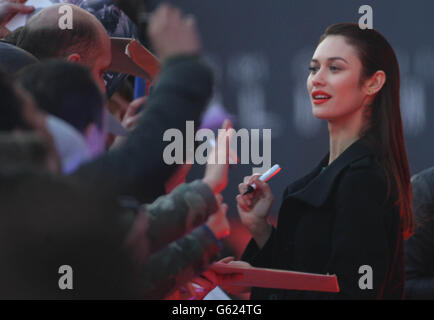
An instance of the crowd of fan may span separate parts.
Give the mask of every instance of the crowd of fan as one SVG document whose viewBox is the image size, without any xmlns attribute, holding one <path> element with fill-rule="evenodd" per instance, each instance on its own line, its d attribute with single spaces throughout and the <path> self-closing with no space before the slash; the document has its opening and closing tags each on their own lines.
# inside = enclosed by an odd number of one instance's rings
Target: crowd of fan
<svg viewBox="0 0 434 320">
<path fill-rule="evenodd" d="M 163 160 L 163 133 L 169 128 L 185 131 L 185 121 L 199 122 L 212 92 L 213 83 L 211 71 L 201 59 L 201 43 L 193 18 L 184 16 L 178 9 L 163 4 L 151 17 L 147 33 L 153 48 L 163 66 L 149 96 L 133 102 L 127 88 L 122 88 L 111 97 L 107 97 L 103 75 L 111 63 L 110 39 L 104 27 L 93 15 L 73 5 L 74 29 L 65 31 L 58 27 L 58 4 L 37 12 L 22 28 L 6 33 L 4 26 L 16 12 L 30 13 L 33 9 L 18 2 L 4 1 L 0 3 L 0 100 L 0 298 L 49 298 L 58 299 L 81 298 L 137 298 L 160 299 L 192 294 L 187 284 L 220 258 L 222 247 L 221 239 L 229 234 L 230 228 L 226 215 L 227 207 L 220 194 L 227 185 L 228 166 L 223 164 L 208 164 L 203 179 L 185 183 L 188 166 L 167 166 Z M 432 227 L 427 232 L 415 235 L 408 244 L 407 294 L 416 298 L 432 296 L 432 263 L 427 266 L 427 280 L 419 281 L 418 270 L 427 265 L 419 259 L 422 255 L 432 257 L 433 244 L 419 247 L 417 243 L 427 237 L 432 240 Z M 130 131 L 126 140 L 108 135 L 107 124 L 109 112 Z M 59 285 L 59 266 L 70 265 L 74 271 L 74 290 L 60 290 Z M 425 202 L 432 202 L 432 192 L 425 193 L 427 181 L 434 181 L 432 168 L 428 180 L 417 177 L 413 181 L 416 196 L 429 193 Z M 211 152 L 210 157 L 217 157 L 219 152 L 230 153 L 222 149 Z M 215 281 L 222 283 L 237 276 L 231 275 Z M 225 121 L 224 128 L 229 129 L 231 124 Z M 223 134 L 217 139 L 230 139 Z M 144 111 L 136 112 L 145 104 Z M 433 211 L 425 206 L 424 212 Z"/>
<path fill-rule="evenodd" d="M 183 16 L 178 9 L 163 4 L 150 20 L 148 35 L 162 65 L 162 69 L 149 97 L 127 102 L 126 110 L 115 109 L 125 127 L 131 130 L 127 138 L 114 144 L 109 143 L 107 131 L 108 102 L 103 75 L 111 63 L 110 40 L 102 24 L 92 14 L 73 5 L 74 29 L 66 31 L 58 27 L 58 4 L 34 14 L 24 27 L 6 35 L 0 43 L 1 64 L 0 83 L 1 106 L 0 111 L 0 244 L 0 298 L 143 298 L 160 299 L 176 295 L 180 287 L 203 271 L 218 258 L 222 248 L 221 239 L 231 232 L 226 215 L 227 207 L 220 194 L 227 184 L 227 165 L 208 165 L 203 179 L 184 184 L 188 168 L 168 166 L 163 161 L 163 132 L 170 128 L 185 130 L 185 120 L 199 121 L 212 92 L 212 74 L 200 57 L 200 41 L 193 18 Z M 13 13 L 32 11 L 27 6 L 7 1 L 0 4 L 1 28 Z M 63 265 L 72 266 L 74 273 L 74 290 L 59 290 L 59 267 Z M 137 114 L 137 108 L 145 103 L 145 110 Z M 215 149 L 209 156 L 218 157 Z M 223 135 L 217 139 L 229 139 Z"/>
</svg>

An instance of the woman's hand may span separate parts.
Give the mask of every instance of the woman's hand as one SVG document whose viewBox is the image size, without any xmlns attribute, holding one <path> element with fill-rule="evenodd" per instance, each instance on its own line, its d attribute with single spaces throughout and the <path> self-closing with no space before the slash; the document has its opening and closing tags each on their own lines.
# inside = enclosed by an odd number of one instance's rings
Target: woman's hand
<svg viewBox="0 0 434 320">
<path fill-rule="evenodd" d="M 216 195 L 216 201 L 217 199 L 219 209 L 208 218 L 206 224 L 211 230 L 219 241 L 220 240 L 230 235 L 230 225 L 226 215 L 228 207 L 227 204 L 223 203 L 223 197 L 220 195 Z"/>
<path fill-rule="evenodd" d="M 219 130 L 219 133 L 216 144 L 209 156 L 208 155 L 207 165 L 203 182 L 207 184 L 215 194 L 221 193 L 226 187 L 228 182 L 229 158 L 232 157 L 236 157 L 236 155 L 231 154 L 230 145 L 230 141 L 234 133 L 231 122 L 229 120 L 225 120 L 222 127 L 223 130 Z M 220 159 L 224 159 L 224 163 L 218 163 Z"/>
<path fill-rule="evenodd" d="M 272 226 L 268 221 L 270 210 L 274 201 L 274 197 L 267 183 L 265 183 L 259 180 L 259 175 L 244 177 L 244 182 L 239 185 L 240 194 L 236 196 L 238 210 L 242 223 L 247 227 L 260 248 L 262 248 L 268 240 L 272 230 Z M 255 183 L 256 187 L 254 191 L 244 196 L 244 194 L 250 184 L 252 184 Z"/>
</svg>

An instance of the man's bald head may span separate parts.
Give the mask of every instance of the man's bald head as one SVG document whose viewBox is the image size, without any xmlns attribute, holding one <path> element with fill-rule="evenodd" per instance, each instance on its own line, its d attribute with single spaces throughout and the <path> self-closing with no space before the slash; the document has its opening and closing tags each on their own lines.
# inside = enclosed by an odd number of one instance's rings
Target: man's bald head
<svg viewBox="0 0 434 320">
<path fill-rule="evenodd" d="M 95 79 L 99 84 L 102 90 L 106 91 L 102 77 L 102 73 L 109 67 L 111 61 L 110 40 L 102 24 L 93 15 L 77 6 L 68 4 L 72 9 L 72 14 L 73 24 L 72 29 L 61 29 L 59 26 L 59 20 L 64 16 L 64 12 L 59 13 L 59 9 L 66 4 L 57 4 L 44 9 L 32 17 L 27 23 L 19 35 L 17 42 L 17 46 L 31 53 L 41 60 L 52 58 L 64 58 L 69 61 L 79 63 L 85 65 L 90 68 Z"/>
</svg>

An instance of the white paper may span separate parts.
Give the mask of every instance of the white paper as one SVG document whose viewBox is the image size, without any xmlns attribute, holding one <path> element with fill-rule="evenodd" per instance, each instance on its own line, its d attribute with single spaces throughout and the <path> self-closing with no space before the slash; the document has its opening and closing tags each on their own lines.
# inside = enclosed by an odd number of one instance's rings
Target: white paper
<svg viewBox="0 0 434 320">
<path fill-rule="evenodd" d="M 233 300 L 218 286 L 213 290 L 208 293 L 208 295 L 202 300 Z"/>
<path fill-rule="evenodd" d="M 12 20 L 8 22 L 5 26 L 9 31 L 12 31 L 25 25 L 27 21 L 30 16 L 29 14 L 17 14 Z M 46 0 L 28 0 L 25 4 L 29 6 L 34 6 L 36 10 L 37 9 L 40 8 L 44 8 L 53 5 L 52 1 Z"/>
<path fill-rule="evenodd" d="M 107 116 L 107 131 L 117 136 L 128 136 L 129 132 L 128 130 L 124 128 L 120 122 L 110 113 L 108 111 L 106 112 Z M 105 110 L 107 110 L 106 107 Z"/>
</svg>

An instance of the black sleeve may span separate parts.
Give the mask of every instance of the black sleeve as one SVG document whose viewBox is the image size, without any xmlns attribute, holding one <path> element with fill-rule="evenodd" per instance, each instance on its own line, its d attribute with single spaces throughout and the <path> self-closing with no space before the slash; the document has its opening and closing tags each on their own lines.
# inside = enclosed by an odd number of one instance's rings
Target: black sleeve
<svg viewBox="0 0 434 320">
<path fill-rule="evenodd" d="M 152 192 L 156 181 L 166 181 L 172 173 L 175 166 L 167 166 L 163 160 L 163 151 L 166 143 L 163 143 L 163 134 L 168 128 L 179 129 L 185 136 L 186 120 L 192 120 L 197 124 L 211 95 L 212 89 L 212 75 L 209 68 L 202 64 L 197 57 L 178 57 L 167 62 L 163 69 L 148 101 L 146 110 L 137 127 L 122 146 L 103 155 L 79 168 L 74 175 L 86 180 L 91 183 L 109 188 L 118 194 L 134 196 L 139 200 L 147 199 L 147 193 Z"/>
<path fill-rule="evenodd" d="M 276 231 L 273 226 L 271 236 L 267 241 L 262 249 L 260 249 L 253 238 L 251 239 L 242 255 L 241 260 L 249 263 L 253 266 L 258 267 L 269 267 L 272 260 L 272 250 L 275 240 L 276 235 Z"/>
</svg>

